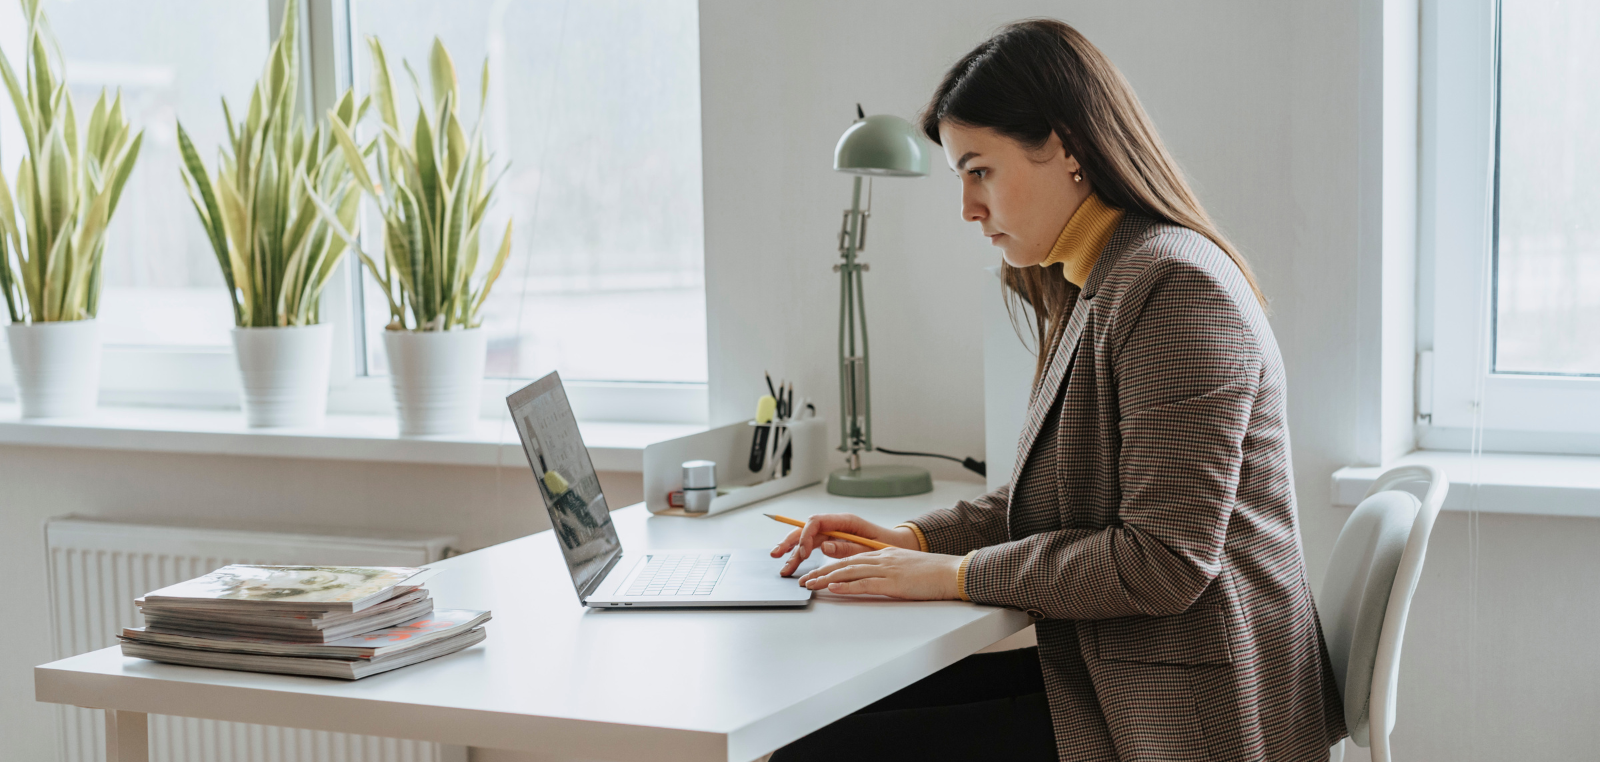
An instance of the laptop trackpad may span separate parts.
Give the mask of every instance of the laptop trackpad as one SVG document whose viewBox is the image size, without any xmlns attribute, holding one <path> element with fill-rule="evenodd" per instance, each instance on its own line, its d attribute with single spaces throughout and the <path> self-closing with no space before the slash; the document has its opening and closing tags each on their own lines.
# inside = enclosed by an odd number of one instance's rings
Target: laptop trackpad
<svg viewBox="0 0 1600 762">
<path fill-rule="evenodd" d="M 728 551 L 650 551 L 629 574 L 613 575 L 612 580 L 621 577 L 621 584 L 613 587 L 610 579 L 605 586 L 609 589 L 599 597 L 601 601 L 609 601 L 621 596 L 634 601 L 644 597 L 646 603 L 671 600 L 681 605 L 688 594 L 708 605 L 723 605 L 739 601 L 767 601 L 775 604 L 780 601 L 802 601 L 810 598 L 811 591 L 799 586 L 798 577 L 832 560 L 818 552 L 813 553 L 792 576 L 784 577 L 779 574 L 788 558 L 772 558 L 766 549 L 741 549 Z M 704 588 L 705 581 L 695 585 L 692 594 L 683 592 L 685 584 L 690 584 L 680 570 L 664 568 L 657 572 L 669 575 L 666 585 L 644 579 L 649 556 L 664 556 L 670 564 L 672 556 L 699 556 L 704 554 L 726 557 L 726 566 L 717 577 L 713 591 Z"/>
<path fill-rule="evenodd" d="M 796 580 L 805 574 L 835 560 L 828 557 L 819 551 L 814 551 L 790 576 Z M 776 560 L 776 569 L 781 571 L 783 564 L 787 562 L 788 556 Z"/>
</svg>

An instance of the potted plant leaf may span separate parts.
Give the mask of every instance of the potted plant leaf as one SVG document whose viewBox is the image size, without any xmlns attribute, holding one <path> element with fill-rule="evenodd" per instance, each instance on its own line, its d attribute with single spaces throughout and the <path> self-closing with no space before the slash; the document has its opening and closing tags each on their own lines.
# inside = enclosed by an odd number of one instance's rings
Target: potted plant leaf
<svg viewBox="0 0 1600 762">
<path fill-rule="evenodd" d="M 59 49 L 48 30 L 39 0 L 20 0 L 27 23 L 25 64 L 20 78 L 0 50 L 0 74 L 20 122 L 25 152 L 16 171 L 14 192 L 0 167 L 0 290 L 4 293 L 10 321 L 7 333 L 24 418 L 84 415 L 96 406 L 99 379 L 100 345 L 96 319 L 107 228 L 139 152 L 143 132 L 133 134 L 124 113 L 120 90 L 112 101 L 103 89 L 85 125 L 79 126 L 72 96 L 49 52 Z"/>
<path fill-rule="evenodd" d="M 367 154 L 344 124 L 336 120 L 329 124 L 360 184 L 375 201 L 383 221 L 383 251 L 381 264 L 365 253 L 359 254 L 385 294 L 391 319 L 384 336 L 402 436 L 450 434 L 469 430 L 476 419 L 487 353 L 480 312 L 511 251 L 512 227 L 510 221 L 485 273 L 479 278 L 480 231 L 499 176 L 490 177 L 490 156 L 484 145 L 481 114 L 469 137 L 458 118 L 460 95 L 455 68 L 448 51 L 436 37 L 430 55 L 431 103 L 417 91 L 418 114 L 410 135 L 401 132 L 390 69 L 381 43 L 375 36 L 368 40 L 372 56 L 372 102 L 381 122 L 370 146 L 376 172 L 369 172 L 363 160 Z M 331 200 L 318 200 L 325 218 L 331 219 L 337 210 Z M 485 62 L 480 88 L 480 104 L 487 95 L 488 68 Z M 350 241 L 349 227 L 339 220 L 341 234 Z"/>
<path fill-rule="evenodd" d="M 228 144 L 219 150 L 215 174 L 209 173 L 180 120 L 177 130 L 182 158 L 181 174 L 221 269 L 231 298 L 235 324 L 232 336 L 241 377 L 245 415 L 251 427 L 314 426 L 323 420 L 327 403 L 332 327 L 320 321 L 320 296 L 349 246 L 315 207 L 313 195 L 332 206 L 334 219 L 348 229 L 355 224 L 361 193 L 351 169 L 324 121 L 312 126 L 295 110 L 299 68 L 297 40 L 300 33 L 297 0 L 291 0 L 263 71 L 251 94 L 244 119 L 236 124 L 226 99 L 221 103 L 229 132 Z M 355 105 L 352 91 L 346 90 L 326 119 L 352 125 L 367 104 Z"/>
</svg>

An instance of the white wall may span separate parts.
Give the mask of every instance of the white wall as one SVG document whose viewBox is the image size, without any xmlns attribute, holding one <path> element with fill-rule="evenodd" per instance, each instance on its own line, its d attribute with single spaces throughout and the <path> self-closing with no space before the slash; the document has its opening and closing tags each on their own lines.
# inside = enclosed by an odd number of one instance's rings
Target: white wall
<svg viewBox="0 0 1600 762">
<path fill-rule="evenodd" d="M 1287 364 L 1303 539 L 1314 586 L 1348 511 L 1331 506 L 1330 473 L 1360 459 L 1358 385 L 1358 189 L 1361 22 L 1377 0 L 1217 0 L 1213 2 L 1024 0 L 890 2 L 701 0 L 708 309 L 713 420 L 721 423 L 750 415 L 764 368 L 799 380 L 831 422 L 836 412 L 837 277 L 830 272 L 840 211 L 849 203 L 850 177 L 831 172 L 831 149 L 861 101 L 867 110 L 914 117 L 948 66 L 1003 22 L 1038 14 L 1074 23 L 1127 74 L 1213 216 L 1248 256 L 1273 302 L 1272 321 Z M 1407 635 L 1395 755 L 1411 760 L 1592 758 L 1600 746 L 1600 650 L 1591 645 L 1599 627 L 1600 521 L 1486 514 L 1482 519 L 1477 582 L 1471 580 L 1466 516 L 1448 513 L 1440 520 Z M 937 163 L 929 179 L 879 181 L 866 259 L 873 266 L 866 279 L 874 365 L 875 439 L 886 446 L 976 455 L 984 449 L 979 289 L 996 287 L 981 268 L 996 262 L 994 250 L 958 216 L 958 181 Z M 928 464 L 945 477 L 963 473 L 951 464 Z"/>
<path fill-rule="evenodd" d="M 708 301 L 713 422 L 749 416 L 765 368 L 801 379 L 831 423 L 837 410 L 835 371 L 838 283 L 831 270 L 838 219 L 849 200 L 850 176 L 831 172 L 831 150 L 861 101 L 868 111 L 914 117 L 948 66 L 1005 20 L 1051 14 L 1077 25 L 1124 70 L 1212 213 L 1250 258 L 1274 306 L 1274 324 L 1291 369 L 1301 495 L 1308 505 L 1328 505 L 1328 473 L 1354 459 L 1349 428 L 1355 368 L 1349 361 L 1355 340 L 1356 16 L 1353 3 L 1220 2 L 1193 4 L 1158 2 L 762 2 L 703 0 L 701 22 Z M 959 216 L 959 181 L 938 162 L 930 178 L 878 181 L 865 275 L 874 364 L 874 436 L 883 445 L 968 455 L 983 451 L 980 289 L 999 288 L 981 269 L 998 261 L 997 252 Z M 1316 511 L 1308 520 L 1308 539 L 1327 549 L 1340 518 Z"/>
</svg>

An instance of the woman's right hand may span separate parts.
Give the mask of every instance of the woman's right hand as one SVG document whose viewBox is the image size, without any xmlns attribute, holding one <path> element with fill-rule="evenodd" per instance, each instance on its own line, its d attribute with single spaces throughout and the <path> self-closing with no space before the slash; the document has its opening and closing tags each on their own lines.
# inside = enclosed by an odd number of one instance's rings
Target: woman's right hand
<svg viewBox="0 0 1600 762">
<path fill-rule="evenodd" d="M 780 571 L 780 576 L 790 576 L 809 556 L 812 551 L 820 548 L 826 556 L 840 558 L 874 550 L 861 544 L 825 536 L 822 532 L 833 531 L 844 532 L 913 551 L 921 550 L 915 535 L 907 528 L 885 528 L 852 514 L 822 514 L 810 517 L 804 527 L 794 530 L 772 550 L 771 557 L 778 558 L 793 549 L 793 554 Z"/>
</svg>

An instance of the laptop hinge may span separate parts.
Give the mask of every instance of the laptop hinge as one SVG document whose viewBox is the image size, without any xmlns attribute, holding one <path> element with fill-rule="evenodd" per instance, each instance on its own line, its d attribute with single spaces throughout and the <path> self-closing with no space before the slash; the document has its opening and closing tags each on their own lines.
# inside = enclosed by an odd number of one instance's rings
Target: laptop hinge
<svg viewBox="0 0 1600 762">
<path fill-rule="evenodd" d="M 587 605 L 587 598 L 595 593 L 601 583 L 608 578 L 610 573 L 625 555 L 619 550 L 617 554 L 613 555 L 601 572 L 595 575 L 580 593 L 580 603 Z"/>
</svg>

